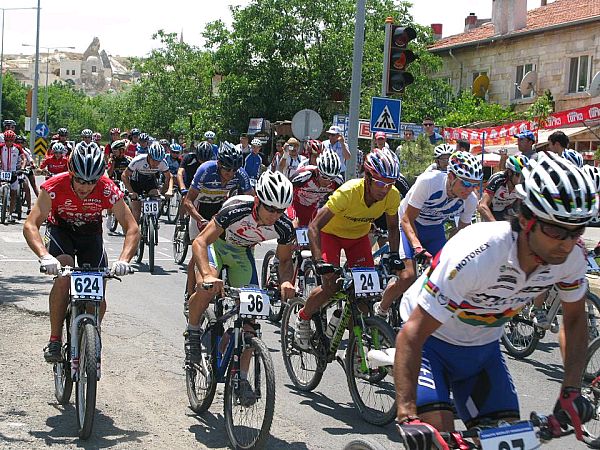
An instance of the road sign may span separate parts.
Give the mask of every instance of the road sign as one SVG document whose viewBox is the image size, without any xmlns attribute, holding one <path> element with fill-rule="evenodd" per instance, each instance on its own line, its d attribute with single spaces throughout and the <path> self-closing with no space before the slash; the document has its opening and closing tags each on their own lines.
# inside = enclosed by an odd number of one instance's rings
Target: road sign
<svg viewBox="0 0 600 450">
<path fill-rule="evenodd" d="M 304 109 L 295 114 L 292 120 L 292 131 L 294 136 L 299 140 L 314 139 L 318 139 L 323 130 L 323 121 L 317 112 L 309 109 Z"/>
<path fill-rule="evenodd" d="M 371 117 L 370 126 L 371 132 L 376 132 L 381 131 L 387 133 L 400 134 L 401 100 L 397 99 L 384 98 L 380 97 L 373 97 L 371 107 Z"/>
<path fill-rule="evenodd" d="M 333 116 L 333 118 L 332 125 L 339 127 L 342 132 L 342 134 L 346 140 L 348 139 L 347 134 L 348 130 L 349 116 L 341 114 L 337 114 Z"/>
<path fill-rule="evenodd" d="M 48 143 L 47 142 L 44 138 L 40 137 L 37 137 L 35 141 L 34 152 L 36 155 L 41 156 L 45 156 L 47 152 L 48 147 Z"/>
<path fill-rule="evenodd" d="M 48 136 L 49 132 L 48 126 L 45 123 L 41 122 L 36 125 L 35 130 L 36 137 L 41 138 L 45 138 Z"/>
</svg>

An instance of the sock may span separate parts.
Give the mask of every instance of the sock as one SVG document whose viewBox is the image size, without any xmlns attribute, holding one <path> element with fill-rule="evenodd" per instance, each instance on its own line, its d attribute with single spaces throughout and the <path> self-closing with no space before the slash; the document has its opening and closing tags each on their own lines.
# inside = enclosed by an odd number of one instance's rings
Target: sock
<svg viewBox="0 0 600 450">
<path fill-rule="evenodd" d="M 299 318 L 302 320 L 308 321 L 312 318 L 306 314 L 304 308 L 302 308 L 298 313 Z"/>
<path fill-rule="evenodd" d="M 60 342 L 61 340 L 61 336 L 51 335 L 50 338 L 50 342 L 54 342 L 56 341 Z"/>
<path fill-rule="evenodd" d="M 200 325 L 199 324 L 197 325 L 188 324 L 188 330 L 191 331 L 200 331 L 201 329 Z"/>
<path fill-rule="evenodd" d="M 242 370 L 240 370 L 240 379 L 244 379 L 243 380 L 247 379 L 247 372 Z"/>
</svg>

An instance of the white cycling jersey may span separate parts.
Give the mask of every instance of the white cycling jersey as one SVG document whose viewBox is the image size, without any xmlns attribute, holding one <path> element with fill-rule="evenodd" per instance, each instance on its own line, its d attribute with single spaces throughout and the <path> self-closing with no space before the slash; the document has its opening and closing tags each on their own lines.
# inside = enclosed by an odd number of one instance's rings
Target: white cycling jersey
<svg viewBox="0 0 600 450">
<path fill-rule="evenodd" d="M 560 299 L 565 302 L 579 301 L 586 293 L 587 283 L 585 276 L 587 264 L 585 250 L 581 241 L 577 244 L 562 265 L 541 265 L 528 276 L 520 267 L 517 255 L 517 233 L 512 231 L 510 223 L 500 221 L 473 224 L 462 230 L 449 240 L 431 266 L 403 295 L 400 310 L 404 322 L 418 305 L 442 324 L 432 335 L 451 344 L 463 346 L 479 346 L 496 341 L 501 337 L 504 324 L 541 293 L 547 291 L 556 284 Z"/>
<path fill-rule="evenodd" d="M 146 176 L 154 175 L 160 172 L 168 171 L 168 164 L 164 159 L 160 162 L 159 166 L 155 169 L 150 167 L 150 165 L 147 160 L 148 156 L 147 154 L 140 154 L 131 160 L 127 168 L 132 171 L 131 179 L 137 181 L 138 181 L 138 175 Z"/>
<path fill-rule="evenodd" d="M 457 198 L 449 198 L 446 189 L 447 173 L 436 170 L 421 174 L 417 179 L 402 201 L 399 210 L 399 217 L 402 217 L 406 211 L 408 205 L 412 206 L 420 210 L 420 214 L 415 221 L 424 226 L 434 225 L 438 225 L 451 218 L 459 216 L 461 222 L 469 224 L 474 213 L 477 207 L 478 201 L 476 196 L 473 192 L 464 200 Z"/>
</svg>

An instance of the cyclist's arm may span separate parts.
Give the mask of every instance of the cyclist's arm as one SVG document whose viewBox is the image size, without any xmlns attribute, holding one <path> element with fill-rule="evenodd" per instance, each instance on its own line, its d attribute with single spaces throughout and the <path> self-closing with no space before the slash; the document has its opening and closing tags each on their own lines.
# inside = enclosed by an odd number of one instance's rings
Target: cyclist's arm
<svg viewBox="0 0 600 450">
<path fill-rule="evenodd" d="M 185 173 L 184 169 L 180 167 L 177 172 L 177 179 L 179 186 L 180 190 L 184 190 L 186 189 L 184 181 L 184 173 Z"/>
<path fill-rule="evenodd" d="M 20 150 L 20 157 L 21 161 L 20 170 L 24 170 L 26 168 L 27 162 L 27 158 L 24 151 L 22 150 Z"/>
<path fill-rule="evenodd" d="M 49 253 L 43 242 L 43 240 L 39 232 L 39 229 L 50 212 L 52 204 L 52 201 L 49 194 L 44 189 L 40 189 L 39 197 L 38 198 L 26 220 L 23 227 L 23 234 L 27 243 L 33 252 L 40 258 Z"/>
<path fill-rule="evenodd" d="M 205 220 L 194 205 L 194 201 L 195 201 L 199 194 L 199 190 L 191 186 L 189 190 L 184 199 L 184 207 L 190 216 L 198 222 L 204 222 Z"/>
<path fill-rule="evenodd" d="M 395 252 L 399 251 L 400 236 L 399 227 L 399 220 L 398 213 L 392 215 L 386 214 L 386 220 L 388 232 L 388 236 L 390 251 Z"/>
<path fill-rule="evenodd" d="M 165 170 L 164 172 L 163 170 L 163 175 L 165 178 L 165 183 L 168 187 L 166 194 L 168 195 L 172 194 L 173 188 L 172 178 L 171 174 L 169 170 Z"/>
<path fill-rule="evenodd" d="M 130 182 L 132 173 L 131 169 L 127 168 L 123 172 L 121 176 L 121 180 L 122 180 L 125 186 L 125 187 L 129 193 L 134 194 L 134 192 Z"/>
<path fill-rule="evenodd" d="M 293 277 L 294 275 L 292 259 L 293 247 L 292 245 L 288 245 L 278 244 L 276 250 L 276 255 L 279 260 L 279 276 L 282 283 L 287 281 L 289 282 L 293 282 Z"/>
<path fill-rule="evenodd" d="M 139 232 L 138 225 L 129 208 L 122 198 L 114 204 L 112 211 L 115 217 L 125 232 L 125 236 L 122 251 L 119 257 L 119 261 L 125 261 L 129 262 L 134 255 L 138 246 L 139 236 Z"/>
<path fill-rule="evenodd" d="M 397 418 L 401 420 L 408 416 L 417 416 L 416 399 L 416 389 L 421 363 L 421 354 L 423 345 L 426 339 L 442 324 L 424 310 L 421 306 L 417 306 L 412 312 L 408 320 L 396 337 L 396 348 L 394 364 L 394 378 L 396 390 Z"/>
<path fill-rule="evenodd" d="M 108 167 L 107 173 L 108 177 L 112 179 L 113 178 L 114 170 L 114 161 L 113 161 L 109 158 L 107 163 Z"/>
<path fill-rule="evenodd" d="M 224 230 L 213 220 L 211 220 L 204 229 L 193 242 L 192 246 L 193 256 L 199 271 L 203 278 L 211 275 L 211 270 L 208 258 L 208 246 L 216 241 L 223 232 Z"/>
<path fill-rule="evenodd" d="M 320 231 L 334 216 L 334 214 L 326 205 L 318 210 L 317 214 L 309 224 L 308 227 L 308 236 L 312 255 L 315 260 L 319 260 L 322 259 L 320 240 Z"/>
<path fill-rule="evenodd" d="M 481 199 L 478 204 L 478 210 L 484 220 L 489 221 L 496 221 L 493 215 L 490 207 L 492 202 L 493 196 L 486 191 L 485 190 Z"/>
<path fill-rule="evenodd" d="M 417 235 L 415 224 L 416 219 L 420 213 L 420 209 L 418 209 L 409 204 L 401 220 L 402 228 L 408 240 L 411 244 L 413 248 L 422 247 Z"/>
<path fill-rule="evenodd" d="M 563 318 L 563 325 L 560 330 L 561 334 L 560 342 L 563 359 L 564 372 L 563 387 L 570 386 L 579 387 L 581 382 L 581 376 L 584 368 L 586 352 L 588 341 L 588 331 L 585 296 L 581 300 L 574 302 L 561 302 Z"/>
</svg>

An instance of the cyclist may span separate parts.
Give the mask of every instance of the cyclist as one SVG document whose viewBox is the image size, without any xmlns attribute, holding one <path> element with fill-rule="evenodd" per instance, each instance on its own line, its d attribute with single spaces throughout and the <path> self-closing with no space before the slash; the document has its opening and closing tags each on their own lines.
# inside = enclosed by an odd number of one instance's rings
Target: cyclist
<svg viewBox="0 0 600 450">
<path fill-rule="evenodd" d="M 299 311 L 295 329 L 295 342 L 301 349 L 309 350 L 312 332 L 310 319 L 332 296 L 338 289 L 335 273 L 326 273 L 331 265 L 339 266 L 341 249 L 345 251 L 348 267 L 373 267 L 374 263 L 371 251 L 371 244 L 368 236 L 372 222 L 385 212 L 388 223 L 390 247 L 392 251 L 390 257 L 390 266 L 393 271 L 399 271 L 401 262 L 397 252 L 399 244 L 399 232 L 398 209 L 400 202 L 400 195 L 394 185 L 400 173 L 397 157 L 387 149 L 375 149 L 366 156 L 364 178 L 347 181 L 330 196 L 324 207 L 320 208 L 315 217 L 309 224 L 308 235 L 316 272 L 322 276 L 322 284 L 311 291 L 303 308 Z M 387 287 L 383 295 L 385 299 L 389 295 Z"/>
<path fill-rule="evenodd" d="M 241 195 L 230 198 L 210 221 L 204 230 L 193 243 L 193 257 L 198 269 L 196 280 L 196 289 L 189 302 L 189 321 L 186 337 L 187 358 L 192 362 L 199 362 L 201 354 L 201 336 L 200 319 L 212 299 L 222 290 L 223 282 L 218 276 L 224 264 L 228 267 L 227 274 L 229 285 L 233 287 L 243 287 L 251 284 L 258 285 L 258 277 L 252 249 L 255 245 L 270 239 L 277 239 L 277 252 L 281 284 L 281 295 L 284 300 L 295 296 L 295 289 L 291 281 L 293 275 L 292 254 L 295 237 L 291 221 L 283 212 L 292 203 L 293 189 L 291 182 L 278 172 L 265 171 L 256 183 L 256 196 Z M 252 405 L 257 398 L 246 378 L 251 352 L 245 350 L 241 359 L 241 381 L 238 394 L 244 407 Z M 202 289 L 202 283 L 212 283 L 211 289 Z"/>
<path fill-rule="evenodd" d="M 450 156 L 456 149 L 448 144 L 439 144 L 434 149 L 434 161 L 431 165 L 426 168 L 424 172 L 429 172 L 433 170 L 438 170 L 443 172 L 447 171 L 448 164 Z"/>
<path fill-rule="evenodd" d="M 163 185 L 162 192 L 163 195 L 167 191 L 173 192 L 174 187 L 177 179 L 177 174 L 181 163 L 182 157 L 182 146 L 176 143 L 169 145 L 167 140 L 167 147 L 169 150 L 166 156 L 165 161 L 166 161 L 171 175 L 169 183 L 165 182 Z M 165 147 L 161 142 L 161 146 L 162 144 L 164 149 Z"/>
<path fill-rule="evenodd" d="M 28 184 L 26 191 L 26 200 L 28 207 L 27 214 L 29 214 L 31 210 L 32 205 L 31 198 L 31 191 L 30 186 L 32 188 L 37 198 L 39 196 L 39 192 L 35 178 L 35 173 L 34 173 L 36 166 L 34 161 L 33 156 L 30 150 L 26 145 L 26 141 L 25 137 L 21 135 L 17 135 L 15 141 L 16 144 L 21 147 L 25 155 L 27 161 L 26 165 Z"/>
<path fill-rule="evenodd" d="M 9 129 L 4 132 L 4 143 L 0 145 L 0 170 L 7 172 L 11 172 L 10 187 L 10 222 L 16 222 L 16 214 L 14 213 L 16 204 L 16 196 L 19 185 L 17 178 L 17 170 L 24 170 L 27 162 L 25 155 L 21 147 L 15 144 L 16 136 L 15 132 Z"/>
<path fill-rule="evenodd" d="M 139 136 L 138 143 L 136 149 L 136 156 L 140 155 L 144 155 L 148 153 L 148 149 L 150 141 L 150 136 L 146 133 L 140 133 Z M 157 142 L 157 144 L 159 144 L 160 145 L 161 144 Z"/>
<path fill-rule="evenodd" d="M 140 130 L 137 128 L 132 128 L 129 134 L 129 142 L 126 148 L 125 155 L 133 159 L 136 156 L 140 133 Z"/>
<path fill-rule="evenodd" d="M 104 150 L 105 158 L 108 162 L 109 157 L 111 156 L 112 150 L 112 143 L 116 141 L 121 140 L 120 133 L 121 135 L 121 131 L 120 129 L 115 127 L 116 128 L 111 128 L 109 133 L 110 137 L 109 139 L 109 143 L 107 143 Z"/>
<path fill-rule="evenodd" d="M 107 174 L 118 186 L 124 171 L 126 170 L 131 162 L 131 158 L 130 158 L 124 154 L 126 144 L 126 140 L 117 140 L 112 142 L 111 147 L 111 154 L 108 161 L 108 165 Z"/>
<path fill-rule="evenodd" d="M 312 139 L 307 141 L 304 147 L 304 151 L 302 155 L 307 159 L 301 166 L 310 165 L 315 166 L 317 163 L 317 159 L 323 151 L 323 146 L 321 140 L 314 140 Z M 339 160 L 339 154 L 338 157 Z"/>
<path fill-rule="evenodd" d="M 92 136 L 92 141 L 98 145 L 100 148 L 101 146 L 101 141 L 102 137 L 101 133 L 97 132 L 94 132 Z"/>
<path fill-rule="evenodd" d="M 491 176 L 478 206 L 478 210 L 485 221 L 496 221 L 507 220 L 518 211 L 518 202 L 520 198 L 516 190 L 516 186 L 522 182 L 522 169 L 528 166 L 529 160 L 525 155 L 515 155 L 508 158 L 505 164 L 506 170 L 495 173 Z"/>
<path fill-rule="evenodd" d="M 480 160 L 470 153 L 459 151 L 452 154 L 449 161 L 448 173 L 435 170 L 420 175 L 400 205 L 401 229 L 401 243 L 399 252 L 405 266 L 398 279 L 393 285 L 394 296 L 383 298 L 381 303 L 375 303 L 375 313 L 382 317 L 387 317 L 389 308 L 393 300 L 400 297 L 415 280 L 416 268 L 414 262 L 425 262 L 440 251 L 446 242 L 444 223 L 448 219 L 459 217 L 458 230 L 462 229 L 470 224 L 478 202 L 474 191 L 482 180 L 483 172 Z"/>
<path fill-rule="evenodd" d="M 62 127 L 57 130 L 58 140 L 50 143 L 50 149 L 53 150 L 54 143 L 59 142 L 64 145 L 65 148 L 67 152 L 68 157 L 71 153 L 73 149 L 72 143 L 68 141 L 69 135 L 68 129 L 64 127 Z"/>
<path fill-rule="evenodd" d="M 177 172 L 178 183 L 183 196 L 188 191 L 190 187 L 195 174 L 200 165 L 205 162 L 213 159 L 212 145 L 206 141 L 202 141 L 195 148 L 195 149 L 184 156 Z"/>
<path fill-rule="evenodd" d="M 159 172 L 165 174 L 165 183 L 170 183 L 170 174 L 165 158 L 165 151 L 159 142 L 153 142 L 148 150 L 148 154 L 141 154 L 132 159 L 128 167 L 123 173 L 121 178 L 132 200 L 131 207 L 134 218 L 139 222 L 141 205 L 138 196 L 143 194 L 151 196 L 158 196 L 158 181 L 156 176 Z M 168 191 L 166 195 L 171 195 L 172 191 Z"/>
<path fill-rule="evenodd" d="M 216 158 L 218 153 L 219 147 L 216 143 L 215 145 L 216 134 L 212 131 L 206 131 L 204 135 L 204 139 L 212 145 L 213 152 L 213 156 Z"/>
<path fill-rule="evenodd" d="M 454 431 L 453 408 L 448 394 L 453 393 L 453 405 L 468 429 L 488 420 L 519 420 L 519 407 L 517 394 L 499 347 L 503 325 L 538 294 L 556 286 L 562 303 L 564 377 L 554 413 L 566 413 L 578 439 L 582 439 L 581 425 L 594 415 L 592 404 L 579 394 L 588 338 L 585 307 L 586 283 L 586 260 L 580 239 L 588 222 L 598 211 L 598 197 L 592 180 L 580 169 L 556 155 L 539 153 L 537 161 L 530 161 L 531 169 L 524 168 L 524 182 L 516 188 L 523 197 L 519 215 L 510 222 L 477 223 L 453 237 L 436 257 L 431 266 L 406 292 L 401 302 L 401 314 L 405 323 L 397 337 L 394 368 L 396 391 L 398 431 L 409 449 L 429 449 L 425 441 L 443 449 L 437 431 Z"/>
<path fill-rule="evenodd" d="M 241 151 L 228 142 L 223 142 L 216 160 L 210 160 L 200 165 L 194 176 L 189 190 L 184 199 L 184 207 L 191 217 L 188 229 L 190 243 L 194 240 L 203 229 L 211 218 L 220 210 L 224 202 L 234 189 L 239 194 L 253 194 L 249 178 L 242 166 L 243 158 Z M 186 296 L 193 294 L 195 276 L 194 271 L 194 263 L 188 265 L 187 289 Z"/>
<path fill-rule="evenodd" d="M 23 233 L 30 248 L 39 257 L 41 267 L 48 275 L 57 275 L 62 265 L 75 266 L 75 257 L 79 266 L 88 264 L 92 267 L 107 267 L 108 263 L 103 247 L 102 232 L 102 211 L 110 208 L 125 231 L 125 238 L 120 258 L 112 264 L 111 271 L 118 276 L 126 275 L 129 271 L 129 262 L 136 250 L 139 232 L 137 225 L 123 200 L 123 194 L 109 178 L 104 175 L 105 165 L 103 152 L 94 142 L 88 146 L 80 143 L 76 147 L 69 159 L 69 171 L 53 177 L 42 184 L 40 195 L 24 225 Z M 70 282 L 69 277 L 59 277 L 55 279 L 49 298 L 50 322 L 50 339 L 44 353 L 45 360 L 50 363 L 61 362 L 61 339 L 63 323 L 67 307 Z M 38 230 L 47 217 L 48 221 L 46 235 L 47 249 Z M 104 300 L 101 305 L 101 318 L 107 308 Z"/>
<path fill-rule="evenodd" d="M 10 119 L 5 119 L 2 124 L 3 128 L 4 131 L 11 130 L 15 132 L 16 134 L 16 123 L 14 120 Z M 0 143 L 4 143 L 4 140 L 3 133 L 0 133 Z"/>
<path fill-rule="evenodd" d="M 261 166 L 263 161 L 261 155 L 262 143 L 260 139 L 254 138 L 251 142 L 251 152 L 245 157 L 244 164 L 244 168 L 251 180 L 251 184 L 254 185 L 260 174 Z"/>
<path fill-rule="evenodd" d="M 41 162 L 40 167 L 41 170 L 45 170 L 47 174 L 46 179 L 58 174 L 68 171 L 68 162 L 67 151 L 64 145 L 60 142 L 56 142 L 53 147 L 53 153 L 46 155 L 45 159 Z"/>
<path fill-rule="evenodd" d="M 81 136 L 82 142 L 89 145 L 92 141 L 93 135 L 93 133 L 91 129 L 85 129 L 81 131 Z"/>
</svg>

